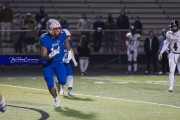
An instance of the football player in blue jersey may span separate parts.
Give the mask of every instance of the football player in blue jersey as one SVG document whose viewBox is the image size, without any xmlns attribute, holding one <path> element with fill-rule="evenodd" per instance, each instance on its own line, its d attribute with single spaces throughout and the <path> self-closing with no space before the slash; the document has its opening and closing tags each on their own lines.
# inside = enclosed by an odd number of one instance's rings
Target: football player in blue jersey
<svg viewBox="0 0 180 120">
<path fill-rule="evenodd" d="M 6 110 L 6 104 L 4 99 L 2 95 L 0 93 L 0 110 L 1 112 L 5 112 Z"/>
<path fill-rule="evenodd" d="M 66 71 L 63 60 L 62 61 L 64 54 L 64 46 L 65 46 L 68 52 L 68 60 L 71 60 L 72 56 L 70 46 L 65 32 L 61 29 L 61 25 L 60 24 L 57 20 L 53 19 L 51 19 L 47 21 L 46 26 L 47 32 L 41 35 L 40 37 L 41 51 L 42 63 L 43 71 L 43 75 L 50 93 L 53 97 L 55 100 L 54 107 L 59 107 L 60 105 L 60 99 L 58 98 L 56 90 L 54 86 L 54 73 L 56 74 L 58 81 L 61 85 L 67 84 L 66 83 Z"/>
<path fill-rule="evenodd" d="M 68 53 L 66 47 L 64 50 L 65 54 L 63 58 L 64 64 L 66 69 L 67 75 L 68 92 L 69 97 L 70 96 L 74 96 L 73 91 L 72 93 L 73 81 L 73 74 L 71 66 L 68 59 Z M 64 32 L 65 30 L 67 37 L 67 38 L 69 42 L 71 48 L 72 56 L 72 60 L 74 64 L 74 66 L 77 66 L 78 64 L 75 59 L 74 54 L 72 49 L 73 41 L 72 41 L 70 32 L 66 29 L 63 29 Z M 64 94 L 64 86 L 59 84 L 58 80 L 56 80 L 56 84 L 57 86 L 58 92 L 60 95 Z"/>
</svg>

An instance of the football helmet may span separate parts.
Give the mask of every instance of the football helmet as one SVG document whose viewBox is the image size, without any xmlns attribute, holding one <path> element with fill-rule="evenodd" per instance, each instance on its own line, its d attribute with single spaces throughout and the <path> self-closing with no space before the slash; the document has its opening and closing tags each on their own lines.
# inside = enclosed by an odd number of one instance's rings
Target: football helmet
<svg viewBox="0 0 180 120">
<path fill-rule="evenodd" d="M 62 28 L 60 24 L 57 20 L 53 19 L 49 19 L 51 20 L 48 20 L 46 24 L 46 28 L 49 33 L 50 34 L 56 37 L 61 33 L 61 30 Z"/>
<path fill-rule="evenodd" d="M 174 32 L 176 32 L 177 31 L 179 26 L 179 22 L 176 20 L 172 20 L 169 25 L 170 29 Z M 173 29 L 173 26 L 177 26 L 177 29 Z"/>
<path fill-rule="evenodd" d="M 134 35 L 136 32 L 136 27 L 133 25 L 131 25 L 130 28 L 131 33 Z"/>
<path fill-rule="evenodd" d="M 172 20 L 169 25 L 171 29 L 172 26 L 177 26 L 178 27 L 179 26 L 179 22 L 176 20 Z"/>
</svg>

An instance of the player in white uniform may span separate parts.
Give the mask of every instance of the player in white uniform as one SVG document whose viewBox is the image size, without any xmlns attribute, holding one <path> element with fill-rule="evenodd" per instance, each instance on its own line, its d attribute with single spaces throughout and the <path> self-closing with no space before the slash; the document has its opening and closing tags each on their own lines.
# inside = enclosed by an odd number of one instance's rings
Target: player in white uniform
<svg viewBox="0 0 180 120">
<path fill-rule="evenodd" d="M 166 41 L 165 41 L 163 46 L 159 55 L 159 60 L 163 59 L 162 58 L 162 53 L 169 47 L 170 52 L 169 57 L 169 70 L 170 68 L 169 75 L 169 81 L 170 85 L 169 90 L 171 92 L 173 92 L 173 90 L 174 76 L 176 65 L 179 66 L 180 60 L 180 30 L 178 30 L 179 22 L 176 20 L 172 20 L 169 25 L 170 27 L 170 32 L 169 30 L 166 34 Z"/>
<path fill-rule="evenodd" d="M 137 71 L 137 49 L 139 45 L 140 34 L 138 33 L 136 33 L 136 28 L 134 26 L 130 26 L 130 33 L 129 31 L 126 35 L 127 40 L 126 41 L 127 50 L 128 64 L 128 72 L 126 73 L 130 74 L 131 72 L 131 64 L 135 65 L 134 66 L 134 72 L 136 75 Z"/>
</svg>

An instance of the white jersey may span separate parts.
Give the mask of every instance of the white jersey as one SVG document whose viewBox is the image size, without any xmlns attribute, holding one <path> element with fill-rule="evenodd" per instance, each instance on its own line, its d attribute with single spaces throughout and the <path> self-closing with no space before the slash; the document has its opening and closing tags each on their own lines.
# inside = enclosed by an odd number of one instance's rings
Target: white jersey
<svg viewBox="0 0 180 120">
<path fill-rule="evenodd" d="M 166 40 L 161 51 L 162 54 L 168 47 L 170 51 L 171 52 L 175 53 L 180 54 L 180 32 L 178 29 L 178 31 L 174 33 L 175 32 L 169 31 L 166 33 Z"/>
<path fill-rule="evenodd" d="M 139 33 L 135 33 L 133 36 L 131 32 L 130 32 L 126 34 L 126 36 L 128 39 L 126 41 L 126 45 L 128 50 L 136 50 L 139 45 L 139 41 L 140 35 Z"/>
</svg>

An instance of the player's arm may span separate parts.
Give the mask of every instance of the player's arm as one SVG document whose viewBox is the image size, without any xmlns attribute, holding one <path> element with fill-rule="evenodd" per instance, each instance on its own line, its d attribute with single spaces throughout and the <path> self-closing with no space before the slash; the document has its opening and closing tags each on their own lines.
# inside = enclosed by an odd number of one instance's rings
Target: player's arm
<svg viewBox="0 0 180 120">
<path fill-rule="evenodd" d="M 158 57 L 160 61 L 162 59 L 162 55 L 164 51 L 166 51 L 169 45 L 171 40 L 169 34 L 169 32 L 167 32 L 166 35 L 166 39 L 163 44 L 162 48 Z"/>
<path fill-rule="evenodd" d="M 68 38 L 67 37 L 64 43 L 65 46 L 68 52 L 68 60 L 70 61 L 72 58 L 72 54 L 69 42 Z"/>
<path fill-rule="evenodd" d="M 78 64 L 75 59 L 74 53 L 72 49 L 71 48 L 72 56 L 72 60 L 74 64 L 74 66 L 77 66 Z"/>
<path fill-rule="evenodd" d="M 135 49 L 139 46 L 140 37 L 138 37 L 136 42 L 134 46 L 134 50 Z"/>
<path fill-rule="evenodd" d="M 44 60 L 49 60 L 50 59 L 48 55 L 47 54 L 47 48 L 41 45 L 41 58 Z"/>
<path fill-rule="evenodd" d="M 65 48 L 66 46 L 67 51 L 70 51 L 71 50 L 70 45 L 68 41 L 68 38 L 66 38 L 66 40 L 64 42 Z"/>
<path fill-rule="evenodd" d="M 165 50 L 167 50 L 168 47 L 170 42 L 167 38 L 164 42 L 163 46 L 158 57 L 159 57 L 159 61 L 160 60 L 162 59 L 162 55 Z"/>
<path fill-rule="evenodd" d="M 42 45 L 41 46 L 41 58 L 44 60 L 48 60 L 52 58 L 58 54 L 60 53 L 60 47 L 57 48 L 59 49 L 54 50 L 52 47 L 51 52 L 52 53 L 48 54 L 47 49 L 47 48 Z"/>
<path fill-rule="evenodd" d="M 128 49 L 130 45 L 129 44 L 129 39 L 130 38 L 126 37 L 126 45 Z"/>
</svg>

